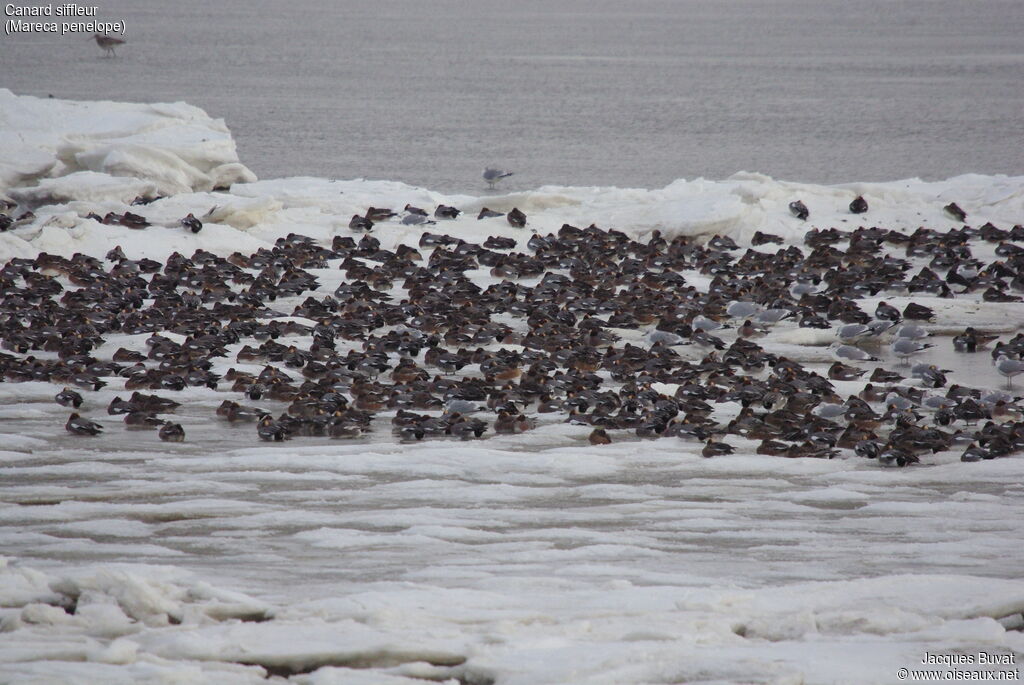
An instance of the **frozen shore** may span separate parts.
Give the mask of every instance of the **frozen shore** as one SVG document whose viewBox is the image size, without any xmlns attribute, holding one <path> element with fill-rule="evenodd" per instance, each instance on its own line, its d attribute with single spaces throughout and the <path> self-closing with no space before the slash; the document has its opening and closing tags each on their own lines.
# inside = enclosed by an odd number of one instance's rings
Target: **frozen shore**
<svg viewBox="0 0 1024 685">
<path fill-rule="evenodd" d="M 1024 177 L 966 175 L 934 183 L 911 179 L 881 183 L 851 183 L 829 186 L 791 183 L 744 171 L 722 181 L 681 179 L 661 189 L 545 186 L 534 190 L 477 196 L 451 196 L 388 181 L 330 180 L 303 177 L 258 181 L 240 162 L 225 124 L 184 103 L 148 105 L 105 102 L 75 102 L 18 96 L 0 88 L 0 192 L 36 211 L 37 219 L 23 230 L 0 235 L 0 260 L 46 251 L 66 256 L 120 243 L 129 257 L 164 258 L 176 249 L 201 249 L 224 255 L 236 250 L 254 250 L 294 231 L 320 239 L 346 230 L 349 218 L 371 206 L 394 207 L 446 204 L 459 207 L 464 214 L 442 227 L 450 235 L 468 239 L 486 233 L 520 236 L 502 220 L 475 221 L 484 205 L 501 213 L 517 207 L 528 215 L 530 232 L 553 233 L 564 223 L 612 227 L 640 239 L 659 229 L 665 237 L 727 235 L 747 243 L 756 231 L 775 234 L 795 243 L 813 226 L 853 228 L 861 224 L 848 211 L 849 202 L 859 194 L 871 205 L 870 224 L 911 232 L 920 226 L 943 229 L 961 225 L 942 208 L 954 201 L 968 213 L 971 224 L 1014 225 L 1024 216 Z M 208 230 L 185 241 L 177 230 L 156 241 L 153 230 L 142 233 L 118 226 L 104 226 L 83 216 L 89 212 L 123 211 L 134 199 L 164 196 L 146 215 L 155 223 L 173 226 L 184 213 L 207 214 Z M 421 234 L 423 227 L 390 226 L 376 234 L 386 249 Z M 795 198 L 801 198 L 811 212 L 808 222 L 796 221 L 786 207 Z"/>
<path fill-rule="evenodd" d="M 229 426 L 212 417 L 224 391 L 193 386 L 175 395 L 189 439 L 177 445 L 117 428 L 94 440 L 67 435 L 51 382 L 0 383 L 0 591 L 0 680 L 13 683 L 262 682 L 269 676 L 299 683 L 623 683 L 628 682 L 886 683 L 930 654 L 1024 654 L 1024 581 L 1020 581 L 1022 454 L 974 464 L 960 461 L 961 448 L 931 454 L 916 469 L 884 470 L 868 458 L 783 459 L 754 454 L 754 440 L 737 440 L 737 454 L 703 460 L 699 441 L 620 439 L 598 448 L 587 443 L 588 427 L 552 420 L 529 432 L 474 441 L 403 443 L 386 433 L 353 442 L 319 439 L 262 445 L 251 427 Z M 800 247 L 812 227 L 950 230 L 964 225 L 943 208 L 956 202 L 972 225 L 1008 229 L 1024 221 L 1024 177 L 962 176 L 940 182 L 900 181 L 816 187 L 743 172 L 723 181 L 679 180 L 662 189 L 548 187 L 475 196 L 451 196 L 387 181 L 293 178 L 258 181 L 239 161 L 225 124 L 186 104 L 81 103 L 21 97 L 0 89 L 0 196 L 11 200 L 13 225 L 0 234 L 0 265 L 41 254 L 103 258 L 116 245 L 130 261 L 206 252 L 221 257 L 273 249 L 278 239 L 300 233 L 327 247 L 370 207 L 456 206 L 462 215 L 425 226 L 383 220 L 371 231 L 384 251 L 418 244 L 425 231 L 477 243 L 491 236 L 521 241 L 571 225 L 613 228 L 634 239 L 729 236 L 745 251 L 758 231 Z M 979 291 L 951 299 L 903 292 L 864 297 L 867 312 L 883 298 L 902 309 L 913 300 L 936 310 L 928 332 L 943 336 L 971 324 L 1010 337 L 1024 320 L 1024 305 L 983 301 Z M 823 371 L 836 331 L 802 328 L 787 320 L 760 341 L 764 348 Z M 986 353 L 958 381 L 979 388 L 1000 382 Z M 117 334 L 95 354 L 146 349 L 147 334 Z M 93 417 L 125 387 L 118 380 L 86 396 Z M 314 271 L 327 295 L 346 280 L 334 262 Z M 525 231 L 499 217 L 477 220 L 481 208 L 526 213 Z M 101 219 L 132 210 L 151 224 L 141 230 Z M 650 347 L 646 329 L 621 330 L 624 342 Z M 469 273 L 482 288 L 504 280 L 481 269 Z M 686 281 L 706 291 L 712 277 L 688 269 Z M 724 422 L 741 410 L 732 400 L 715 407 Z M 189 213 L 203 220 L 195 235 L 178 223 Z M 788 208 L 797 198 L 811 214 L 802 222 Z M 860 195 L 870 212 L 852 216 L 848 205 Z M 860 381 L 835 381 L 845 395 L 861 391 Z M 978 257 L 995 260 L 994 246 L 981 246 Z"/>
</svg>

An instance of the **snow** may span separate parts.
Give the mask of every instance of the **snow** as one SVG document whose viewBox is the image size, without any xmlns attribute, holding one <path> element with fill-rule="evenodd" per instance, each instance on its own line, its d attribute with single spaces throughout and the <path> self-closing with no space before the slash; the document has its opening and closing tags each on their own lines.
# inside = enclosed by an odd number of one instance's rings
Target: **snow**
<svg viewBox="0 0 1024 685">
<path fill-rule="evenodd" d="M 108 102 L 77 102 L 17 95 L 6 89 L 0 89 L 0 147 L 4 152 L 0 165 L 0 191 L 13 187 L 26 187 L 45 177 L 61 177 L 78 172 L 91 171 L 114 177 L 138 179 L 152 183 L 161 195 L 227 186 L 236 181 L 255 180 L 255 176 L 239 163 L 234 143 L 223 121 L 212 119 L 200 109 L 180 102 L 171 104 L 138 104 Z"/>
<path fill-rule="evenodd" d="M 720 681 L 777 682 L 784 676 L 812 682 L 885 682 L 898 667 L 919 662 L 925 651 L 982 650 L 997 652 L 1022 649 L 1024 641 L 992 619 L 1024 609 L 1024 583 L 948 575 L 903 575 L 848 581 L 819 581 L 757 590 L 708 586 L 637 585 L 627 581 L 575 581 L 538 578 L 469 580 L 464 588 L 440 589 L 416 583 L 380 583 L 337 599 L 312 599 L 272 611 L 251 597 L 219 595 L 189 575 L 160 568 L 85 569 L 47 580 L 50 586 L 79 601 L 73 616 L 52 605 L 53 593 L 47 590 L 4 619 L 9 638 L 0 648 L 0 656 L 13 665 L 13 674 L 30 674 L 42 658 L 61 662 L 81 658 L 80 673 L 102 678 L 106 671 L 95 664 L 160 667 L 165 678 L 190 667 L 205 670 L 239 663 L 252 668 L 235 672 L 243 683 L 258 680 L 266 669 L 279 674 L 317 673 L 296 682 L 330 682 L 362 673 L 364 678 L 421 677 L 426 673 L 473 682 L 551 683 L 566 682 L 667 682 L 715 675 Z"/>
<path fill-rule="evenodd" d="M 590 427 L 550 422 L 527 434 L 467 443 L 429 440 L 411 447 L 385 437 L 346 442 L 315 440 L 257 445 L 250 426 L 227 426 L 208 418 L 223 395 L 198 387 L 181 392 L 178 416 L 191 439 L 176 446 L 143 431 L 91 441 L 64 436 L 49 383 L 0 383 L 0 549 L 0 670 L 10 683 L 262 682 L 269 674 L 303 684 L 444 682 L 517 684 L 658 682 L 893 683 L 897 669 L 917 665 L 926 653 L 1024 652 L 1024 634 L 1011 629 L 1024 609 L 1019 521 L 1024 517 L 1020 457 L 966 465 L 952 453 L 939 454 L 924 468 L 884 471 L 859 459 L 812 460 L 761 458 L 744 439 L 734 456 L 706 461 L 686 442 L 631 440 L 596 448 L 585 442 Z M 474 197 L 445 195 L 395 182 L 296 178 L 257 181 L 239 162 L 225 124 L 184 103 L 147 105 L 38 99 L 0 91 L 0 192 L 37 216 L 0 236 L 0 261 L 40 253 L 102 255 L 116 244 L 131 258 L 165 259 L 174 252 L 252 253 L 293 232 L 328 242 L 368 207 L 457 205 L 464 215 L 421 228 L 388 221 L 373 229 L 384 248 L 416 243 L 424 230 L 478 241 L 491 234 L 524 240 L 567 224 L 615 228 L 635 237 L 724 234 L 746 246 L 757 229 L 799 244 L 810 227 L 874 225 L 909 230 L 958 226 L 941 208 L 955 200 L 973 223 L 1010 227 L 1024 218 L 1024 177 L 963 176 L 939 182 L 903 181 L 816 186 L 743 173 L 721 181 L 679 180 L 661 189 L 542 187 L 532 191 Z M 936 309 L 935 335 L 971 325 L 1012 333 L 1024 318 L 1021 305 L 897 296 L 883 298 L 901 308 L 911 300 Z M 781 325 L 765 340 L 770 349 L 812 364 L 830 364 L 834 332 Z M 99 223 L 87 214 L 142 213 L 153 225 L 143 230 Z M 527 231 L 475 215 L 484 206 L 504 212 L 517 207 L 528 215 Z M 123 389 L 110 387 L 88 394 L 88 412 L 95 413 Z M 203 230 L 194 236 L 176 223 L 189 212 L 203 218 Z M 108 344 L 143 350 L 146 335 L 120 335 Z M 867 216 L 850 215 L 847 204 L 860 193 L 872 207 Z M 808 205 L 811 219 L 801 223 L 787 209 L 794 197 Z M 315 272 L 329 290 L 343 281 L 336 268 Z M 986 358 L 967 372 L 999 382 Z M 139 196 L 167 195 L 141 207 L 128 204 Z M 860 382 L 836 382 L 843 395 L 861 388 Z M 731 403 L 715 406 L 720 417 L 740 411 Z M 499 280 L 477 271 L 481 284 Z"/>
<path fill-rule="evenodd" d="M 453 205 L 464 211 L 458 219 L 427 228 L 468 239 L 486 229 L 490 234 L 522 238 L 503 218 L 475 220 L 483 205 L 504 213 L 516 206 L 528 215 L 527 229 L 541 233 L 555 231 L 564 223 L 613 227 L 639 239 L 658 229 L 668 238 L 678 235 L 708 236 L 717 233 L 748 241 L 758 229 L 794 242 L 813 226 L 857 226 L 868 219 L 849 214 L 848 203 L 859 193 L 869 202 L 871 224 L 910 230 L 922 225 L 938 228 L 959 226 L 941 207 L 956 200 L 976 226 L 990 220 L 998 225 L 1016 224 L 1024 214 L 1024 177 L 966 175 L 938 182 L 908 180 L 823 186 L 779 181 L 763 175 L 743 172 L 722 181 L 680 179 L 661 189 L 543 186 L 533 191 L 475 197 L 449 196 L 395 182 L 355 180 L 337 181 L 304 177 L 258 181 L 238 161 L 234 144 L 224 123 L 185 103 L 147 105 L 105 102 L 76 102 L 20 96 L 0 88 L 0 192 L 30 208 L 46 207 L 32 225 L 0 236 L 0 259 L 45 251 L 66 256 L 104 244 L 121 244 L 130 258 L 166 256 L 182 244 L 174 232 L 161 242 L 122 226 L 103 226 L 83 217 L 90 210 L 102 215 L 139 197 L 170 196 L 146 207 L 144 213 L 153 223 L 174 227 L 184 213 L 207 214 L 203 232 L 189 240 L 189 245 L 223 255 L 238 250 L 254 250 L 293 230 L 322 239 L 347 226 L 348 218 L 370 206 Z M 422 227 L 390 226 L 379 234 L 386 248 L 420 234 Z M 797 221 L 789 212 L 788 203 L 801 197 L 811 212 L 808 222 Z"/>
</svg>

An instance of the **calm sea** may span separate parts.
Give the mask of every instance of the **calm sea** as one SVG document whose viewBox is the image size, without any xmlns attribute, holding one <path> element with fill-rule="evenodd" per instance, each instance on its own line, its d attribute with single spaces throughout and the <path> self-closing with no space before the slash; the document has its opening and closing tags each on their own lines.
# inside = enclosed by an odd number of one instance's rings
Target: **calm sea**
<svg viewBox="0 0 1024 685">
<path fill-rule="evenodd" d="M 479 193 L 481 167 L 492 162 L 517 171 L 509 187 L 528 188 L 548 184 L 660 187 L 678 177 L 722 178 L 744 169 L 790 180 L 827 183 L 920 176 L 932 180 L 968 172 L 1024 174 L 1024 3 L 1019 0 L 807 0 L 698 2 L 687 0 L 418 0 L 338 1 L 178 0 L 174 3 L 89 0 L 99 4 L 98 19 L 127 21 L 127 45 L 108 60 L 87 35 L 0 37 L 0 85 L 21 93 L 76 99 L 191 102 L 226 120 L 238 140 L 240 157 L 261 177 L 304 175 L 393 179 L 441 190 Z"/>
</svg>

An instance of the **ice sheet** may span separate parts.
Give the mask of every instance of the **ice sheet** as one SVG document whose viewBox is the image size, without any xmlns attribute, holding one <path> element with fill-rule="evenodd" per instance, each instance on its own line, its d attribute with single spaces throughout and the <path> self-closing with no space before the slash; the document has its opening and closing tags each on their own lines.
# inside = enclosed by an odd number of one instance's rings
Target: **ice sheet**
<svg viewBox="0 0 1024 685">
<path fill-rule="evenodd" d="M 275 446 L 257 442 L 252 426 L 229 426 L 211 416 L 224 393 L 195 387 L 178 394 L 187 443 L 161 443 L 153 433 L 113 430 L 94 442 L 66 435 L 50 383 L 0 383 L 0 568 L 0 662 L 5 682 L 263 682 L 269 674 L 302 683 L 622 683 L 629 682 L 886 683 L 930 653 L 1021 653 L 1024 584 L 1021 580 L 1021 456 L 965 465 L 953 451 L 936 454 L 920 469 L 882 470 L 866 459 L 792 460 L 755 455 L 755 442 L 736 438 L 737 454 L 703 460 L 696 442 L 616 436 L 616 444 L 595 448 L 585 441 L 590 428 L 551 421 L 526 434 L 466 443 L 432 440 L 409 447 L 383 431 L 353 442 L 313 438 Z M 131 258 L 166 259 L 172 252 L 254 253 L 293 231 L 328 242 L 368 207 L 457 205 L 463 216 L 423 227 L 381 222 L 372 233 L 387 248 L 416 243 L 424 230 L 481 242 L 489 234 L 524 241 L 567 224 L 615 228 L 635 237 L 729 234 L 744 246 L 758 229 L 798 244 L 812 227 L 950 228 L 959 224 L 941 208 L 955 200 L 978 226 L 988 220 L 1006 229 L 1024 219 L 1024 177 L 963 176 L 940 182 L 902 181 L 824 186 L 790 183 L 747 172 L 722 181 L 680 180 L 660 189 L 546 187 L 506 195 L 450 196 L 393 182 L 296 178 L 256 181 L 238 163 L 224 124 L 187 105 L 136 105 L 39 100 L 0 91 L 0 191 L 36 212 L 35 218 L 0 235 L 0 260 L 40 253 L 102 255 L 116 244 Z M 1011 333 L 1024 318 L 1021 305 L 888 296 L 900 308 L 912 299 L 937 310 L 929 330 L 938 336 L 969 324 Z M 834 333 L 781 325 L 761 343 L 807 364 L 828 365 Z M 143 230 L 102 224 L 86 214 L 136 210 L 154 224 Z M 525 231 L 500 218 L 476 220 L 482 206 L 504 212 L 517 207 L 529 216 Z M 96 417 L 123 386 L 87 393 L 86 413 Z M 112 335 L 103 351 L 146 348 L 143 335 Z M 1001 382 L 987 359 L 963 369 L 979 384 Z M 177 223 L 188 212 L 204 218 L 203 231 L 192 235 Z M 812 212 L 807 223 L 792 217 L 787 203 L 799 197 Z M 335 268 L 314 270 L 327 290 L 343 281 Z M 859 193 L 870 203 L 870 214 L 853 216 L 847 205 Z M 715 407 L 717 416 L 735 416 L 740 406 L 732 401 Z M 139 207 L 127 203 L 152 192 L 169 196 Z M 858 391 L 860 382 L 836 382 L 843 395 Z M 484 285 L 500 280 L 482 271 L 471 276 Z M 707 275 L 685 274 L 704 288 Z"/>
</svg>

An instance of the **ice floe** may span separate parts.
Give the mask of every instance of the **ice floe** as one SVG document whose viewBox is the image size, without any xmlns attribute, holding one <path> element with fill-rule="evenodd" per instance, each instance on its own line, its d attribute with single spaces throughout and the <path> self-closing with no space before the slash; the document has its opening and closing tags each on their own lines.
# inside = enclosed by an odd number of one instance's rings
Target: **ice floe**
<svg viewBox="0 0 1024 685">
<path fill-rule="evenodd" d="M 0 560 L 0 673 L 11 683 L 262 682 L 273 676 L 299 683 L 622 683 L 629 682 L 884 683 L 928 653 L 1024 653 L 1020 458 L 993 460 L 980 469 L 945 451 L 917 470 L 884 471 L 862 459 L 778 459 L 755 455 L 753 440 L 736 439 L 737 454 L 710 461 L 682 441 L 623 441 L 594 450 L 586 440 L 590 428 L 554 421 L 524 435 L 501 435 L 479 443 L 426 441 L 411 447 L 390 438 L 259 445 L 251 427 L 226 426 L 209 418 L 221 397 L 207 388 L 187 388 L 179 416 L 192 442 L 162 445 L 151 436 L 111 431 L 111 442 L 87 443 L 63 435 L 49 382 L 0 383 L 0 547 L 12 557 Z M 522 241 L 569 224 L 613 228 L 635 238 L 728 235 L 746 249 L 757 230 L 798 245 L 812 227 L 954 228 L 962 224 L 942 209 L 955 201 L 975 227 L 989 221 L 1005 228 L 1024 220 L 1024 177 L 967 175 L 938 182 L 797 184 L 745 172 L 724 180 L 682 179 L 660 189 L 556 187 L 480 197 L 447 195 L 394 182 L 295 178 L 258 181 L 240 164 L 225 124 L 184 103 L 147 105 L 31 98 L 0 90 L 0 193 L 34 215 L 0 235 L 0 262 L 41 253 L 102 256 L 117 244 L 130 259 L 166 259 L 174 253 L 251 254 L 294 232 L 328 243 L 369 207 L 457 206 L 461 217 L 418 226 L 383 221 L 372 232 L 386 250 L 417 243 L 424 231 L 475 241 L 494 235 Z M 1012 334 L 1024 319 L 1021 306 L 927 296 L 885 295 L 901 311 L 911 300 L 935 309 L 926 331 L 938 335 L 973 325 Z M 836 331 L 782 325 L 767 338 L 766 347 L 806 364 L 829 364 Z M 102 222 L 103 215 L 133 210 L 153 224 L 142 230 Z M 119 334 L 99 350 L 145 350 L 147 334 Z M 500 218 L 475 219 L 482 207 L 527 214 L 525 231 Z M 344 281 L 338 268 L 313 269 L 328 291 Z M 88 411 L 100 410 L 120 388 L 90 392 Z M 967 371 L 973 380 L 998 377 L 983 358 Z M 735 400 L 714 407 L 723 422 L 740 414 Z M 195 235 L 177 223 L 190 212 L 204 223 Z M 860 194 L 870 206 L 867 214 L 851 215 L 848 203 Z M 859 381 L 835 381 L 836 391 L 848 396 L 864 386 Z M 650 346 L 645 332 L 621 330 L 624 341 Z M 806 204 L 810 216 L 803 222 L 788 210 L 794 198 Z M 706 290 L 711 276 L 694 272 L 687 282 Z M 481 270 L 472 277 L 485 286 L 501 280 Z M 654 389 L 672 396 L 680 383 L 659 383 Z M 872 311 L 880 296 L 861 301 Z M 892 335 L 878 341 L 884 355 Z"/>
</svg>

